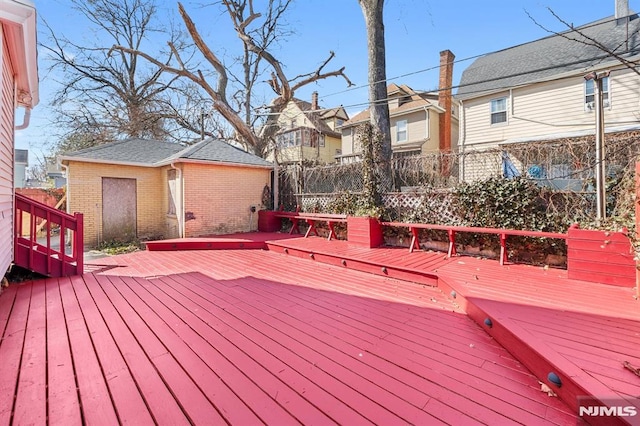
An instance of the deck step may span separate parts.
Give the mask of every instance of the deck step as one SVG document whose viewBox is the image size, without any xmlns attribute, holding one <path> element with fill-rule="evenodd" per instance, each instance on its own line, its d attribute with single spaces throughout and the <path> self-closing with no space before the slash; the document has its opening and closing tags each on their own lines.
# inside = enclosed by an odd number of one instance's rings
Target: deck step
<svg viewBox="0 0 640 426">
<path fill-rule="evenodd" d="M 622 403 L 626 406 L 639 405 L 631 398 L 627 401 L 622 401 L 620 395 L 598 380 L 558 351 L 553 343 L 545 340 L 543 336 L 538 335 L 522 325 L 522 321 L 534 322 L 536 308 L 519 306 L 485 298 L 465 295 L 464 289 L 458 286 L 455 279 L 449 279 L 440 275 L 438 283 L 439 288 L 452 299 L 473 320 L 531 372 L 559 398 L 577 413 L 581 401 L 585 404 L 609 407 Z M 588 420 L 588 424 L 599 425 L 627 424 L 621 417 L 594 418 Z M 560 380 L 560 386 L 554 382 L 556 377 Z"/>
<path fill-rule="evenodd" d="M 437 274 L 430 272 L 408 268 L 388 262 L 381 263 L 367 260 L 353 256 L 342 254 L 336 254 L 326 251 L 310 248 L 303 248 L 293 247 L 285 241 L 279 242 L 267 242 L 267 246 L 268 250 L 293 256 L 307 259 L 336 266 L 341 266 L 346 268 L 377 275 L 430 286 L 437 287 Z"/>
</svg>

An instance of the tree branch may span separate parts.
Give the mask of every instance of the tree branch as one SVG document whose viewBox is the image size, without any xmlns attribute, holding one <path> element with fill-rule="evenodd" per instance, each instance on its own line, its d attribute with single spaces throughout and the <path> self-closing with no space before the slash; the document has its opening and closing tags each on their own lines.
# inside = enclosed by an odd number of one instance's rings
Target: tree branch
<svg viewBox="0 0 640 426">
<path fill-rule="evenodd" d="M 564 20 L 551 9 L 547 6 L 547 10 L 560 22 L 573 32 L 579 35 L 582 39 L 571 37 L 565 33 L 556 32 L 547 28 L 536 20 L 526 9 L 525 12 L 534 23 L 536 25 L 545 31 L 570 41 L 597 48 L 608 55 L 614 58 L 626 67 L 635 73 L 640 76 L 640 70 L 636 69 L 637 64 L 636 62 L 630 61 L 623 57 L 618 53 L 616 51 L 609 48 L 597 40 L 591 37 Z M 624 42 L 617 46 L 620 47 Z"/>
</svg>

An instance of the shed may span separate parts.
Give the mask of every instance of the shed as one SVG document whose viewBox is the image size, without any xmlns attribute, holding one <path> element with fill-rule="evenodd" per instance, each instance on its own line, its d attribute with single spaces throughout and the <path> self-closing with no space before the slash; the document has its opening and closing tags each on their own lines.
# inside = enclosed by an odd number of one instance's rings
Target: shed
<svg viewBox="0 0 640 426">
<path fill-rule="evenodd" d="M 250 231 L 257 228 L 257 211 L 261 206 L 264 187 L 270 185 L 272 166 L 270 162 L 219 140 L 207 139 L 188 147 L 163 141 L 140 139 L 127 139 L 82 150 L 62 156 L 60 160 L 67 173 L 67 185 L 68 209 L 84 213 L 85 247 L 95 247 L 104 242 L 146 239 L 192 237 Z"/>
</svg>

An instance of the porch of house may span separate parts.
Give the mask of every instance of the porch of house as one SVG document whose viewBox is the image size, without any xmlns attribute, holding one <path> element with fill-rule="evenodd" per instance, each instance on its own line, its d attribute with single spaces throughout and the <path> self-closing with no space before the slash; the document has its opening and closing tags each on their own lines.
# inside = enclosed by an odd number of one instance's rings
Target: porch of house
<svg viewBox="0 0 640 426">
<path fill-rule="evenodd" d="M 184 241 L 192 250 L 181 250 L 180 242 L 172 241 L 161 251 L 146 251 L 95 260 L 82 276 L 42 280 L 12 286 L 0 296 L 0 390 L 0 424 L 160 423 L 165 424 L 367 424 L 576 424 L 578 396 L 612 399 L 640 408 L 640 378 L 623 365 L 640 366 L 640 304 L 631 288 L 602 285 L 567 279 L 566 271 L 519 265 L 501 266 L 495 261 L 394 248 L 364 249 L 342 241 L 259 234 Z M 560 388 L 547 380 L 551 372 L 562 380 Z M 558 397 L 540 391 L 542 380 Z"/>
</svg>

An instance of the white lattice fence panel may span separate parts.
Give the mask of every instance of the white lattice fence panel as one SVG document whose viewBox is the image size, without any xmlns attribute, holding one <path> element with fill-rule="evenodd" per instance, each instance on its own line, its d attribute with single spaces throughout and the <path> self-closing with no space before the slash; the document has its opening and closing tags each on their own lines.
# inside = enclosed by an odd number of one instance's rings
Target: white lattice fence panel
<svg viewBox="0 0 640 426">
<path fill-rule="evenodd" d="M 335 197 L 335 194 L 300 194 L 301 202 L 301 209 L 304 211 L 309 211 L 328 212 L 328 207 Z"/>
</svg>

